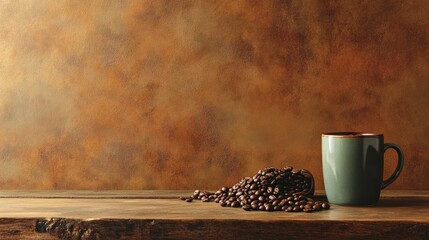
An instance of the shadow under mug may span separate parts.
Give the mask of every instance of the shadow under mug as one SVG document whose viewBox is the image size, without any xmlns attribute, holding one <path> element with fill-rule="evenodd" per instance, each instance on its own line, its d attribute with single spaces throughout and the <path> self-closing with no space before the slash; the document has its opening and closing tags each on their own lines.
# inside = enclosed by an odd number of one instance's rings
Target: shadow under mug
<svg viewBox="0 0 429 240">
<path fill-rule="evenodd" d="M 389 185 L 398 177 L 402 170 L 404 163 L 404 155 L 399 146 L 389 143 L 384 143 L 384 136 L 380 134 L 353 132 L 333 132 L 322 134 L 322 153 L 323 175 L 326 194 L 329 202 L 340 205 L 370 205 L 378 202 L 381 190 Z M 398 157 L 398 162 L 395 171 L 387 180 L 383 180 L 384 156 L 384 152 L 390 148 L 394 149 L 397 153 Z"/>
</svg>

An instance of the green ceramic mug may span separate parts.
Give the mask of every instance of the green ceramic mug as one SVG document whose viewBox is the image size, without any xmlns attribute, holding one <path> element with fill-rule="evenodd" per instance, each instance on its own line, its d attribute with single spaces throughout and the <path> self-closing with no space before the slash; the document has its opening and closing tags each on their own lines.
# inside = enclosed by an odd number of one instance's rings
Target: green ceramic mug
<svg viewBox="0 0 429 240">
<path fill-rule="evenodd" d="M 326 194 L 329 202 L 340 205 L 366 205 L 375 204 L 379 199 L 381 189 L 385 188 L 395 180 L 400 174 L 404 164 L 404 155 L 401 149 L 397 145 L 389 143 L 384 143 L 384 136 L 380 134 L 353 132 L 333 132 L 322 134 L 322 153 L 323 175 Z M 397 166 L 393 174 L 387 180 L 383 181 L 384 152 L 391 147 L 397 152 L 398 158 Z"/>
</svg>

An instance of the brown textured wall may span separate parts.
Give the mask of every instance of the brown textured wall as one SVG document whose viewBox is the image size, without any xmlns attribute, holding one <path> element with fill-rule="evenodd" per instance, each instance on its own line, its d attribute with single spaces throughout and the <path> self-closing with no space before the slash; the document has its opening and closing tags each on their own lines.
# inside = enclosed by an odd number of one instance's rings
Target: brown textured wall
<svg viewBox="0 0 429 240">
<path fill-rule="evenodd" d="M 402 145 L 406 155 L 406 163 L 403 174 L 390 188 L 403 189 L 429 189 L 427 174 L 429 167 L 429 110 L 429 2 L 424 0 L 408 1 L 256 1 L 250 0 L 232 1 L 0 1 L 0 188 L 41 189 L 214 189 L 224 185 L 230 185 L 264 167 L 292 165 L 297 168 L 307 168 L 315 174 L 318 189 L 323 188 L 321 168 L 320 133 L 337 130 L 354 130 L 383 132 L 387 141 Z M 388 159 L 386 173 L 393 170 L 394 160 Z"/>
</svg>

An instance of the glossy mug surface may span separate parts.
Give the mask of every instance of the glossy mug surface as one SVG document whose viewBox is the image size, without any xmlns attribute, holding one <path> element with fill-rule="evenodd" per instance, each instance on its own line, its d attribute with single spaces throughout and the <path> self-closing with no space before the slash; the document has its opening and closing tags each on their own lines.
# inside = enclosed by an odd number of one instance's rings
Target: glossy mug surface
<svg viewBox="0 0 429 240">
<path fill-rule="evenodd" d="M 384 143 L 384 136 L 380 134 L 353 132 L 334 132 L 322 134 L 322 153 L 323 175 L 326 194 L 329 202 L 340 205 L 368 205 L 375 204 L 379 199 L 381 189 L 385 188 L 390 184 L 399 176 L 404 164 L 404 156 L 402 151 L 399 146 L 389 143 Z M 391 147 L 397 152 L 398 158 L 397 166 L 394 173 L 387 180 L 383 181 L 384 152 Z"/>
</svg>

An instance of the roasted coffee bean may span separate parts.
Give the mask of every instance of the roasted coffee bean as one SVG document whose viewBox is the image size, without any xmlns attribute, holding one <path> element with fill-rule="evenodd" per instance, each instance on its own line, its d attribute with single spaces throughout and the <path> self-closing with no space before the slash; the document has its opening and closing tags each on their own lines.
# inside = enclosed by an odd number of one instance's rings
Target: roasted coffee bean
<svg viewBox="0 0 429 240">
<path fill-rule="evenodd" d="M 322 203 L 322 208 L 327 210 L 330 209 L 330 204 L 325 202 L 326 203 Z"/>
<path fill-rule="evenodd" d="M 287 212 L 292 212 L 293 210 L 293 208 L 292 207 L 288 207 L 284 210 Z"/>
<path fill-rule="evenodd" d="M 311 213 L 315 211 L 314 209 L 308 209 L 304 208 L 303 211 L 307 213 Z"/>
<path fill-rule="evenodd" d="M 251 205 L 259 205 L 259 200 L 255 200 L 251 202 Z"/>
<path fill-rule="evenodd" d="M 312 205 L 308 204 L 307 203 L 304 207 L 304 209 L 313 209 Z"/>
<path fill-rule="evenodd" d="M 296 207 L 293 207 L 293 211 L 295 212 L 299 212 L 303 210 L 298 206 L 294 206 Z"/>
<path fill-rule="evenodd" d="M 318 203 L 314 205 L 313 208 L 314 210 L 318 211 L 322 209 L 322 207 L 320 203 Z"/>
<path fill-rule="evenodd" d="M 261 202 L 265 202 L 266 200 L 267 199 L 263 196 L 261 196 L 257 199 Z"/>
<path fill-rule="evenodd" d="M 274 200 L 272 203 L 273 206 L 278 206 L 279 204 L 279 200 Z"/>
<path fill-rule="evenodd" d="M 184 201 L 188 202 L 192 202 L 193 200 L 193 198 L 188 198 Z"/>
<path fill-rule="evenodd" d="M 235 202 L 232 202 L 231 206 L 234 207 L 240 207 L 240 203 L 237 201 L 233 201 Z"/>
<path fill-rule="evenodd" d="M 281 207 L 279 206 L 274 206 L 273 209 L 275 211 L 280 211 L 281 209 Z"/>
<path fill-rule="evenodd" d="M 262 191 L 261 190 L 257 190 L 255 193 L 256 196 L 261 196 L 262 195 Z"/>
<path fill-rule="evenodd" d="M 258 196 L 257 196 L 253 194 L 254 195 L 250 195 L 250 200 L 253 200 L 251 201 L 258 199 Z"/>
<path fill-rule="evenodd" d="M 247 211 L 251 210 L 251 206 L 247 204 L 246 204 L 242 206 L 242 209 Z"/>
<path fill-rule="evenodd" d="M 268 203 L 269 204 L 264 204 L 265 210 L 268 211 L 273 211 L 273 206 L 272 205 Z"/>
</svg>

